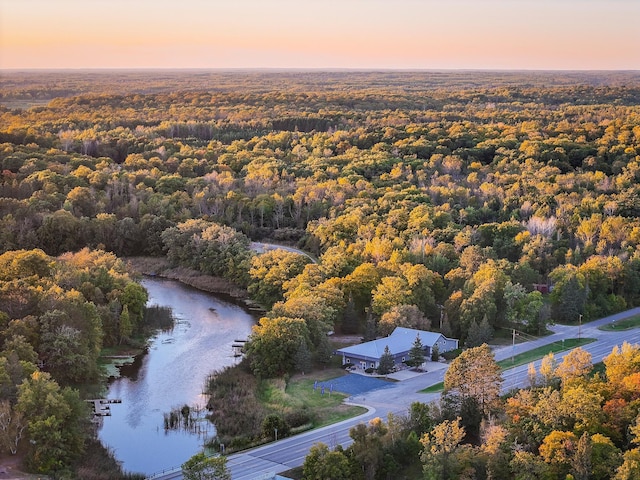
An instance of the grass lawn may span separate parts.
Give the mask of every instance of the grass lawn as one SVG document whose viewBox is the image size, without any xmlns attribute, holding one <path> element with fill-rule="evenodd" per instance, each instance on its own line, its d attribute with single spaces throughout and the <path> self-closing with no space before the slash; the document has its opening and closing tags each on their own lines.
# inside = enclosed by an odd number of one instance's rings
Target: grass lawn
<svg viewBox="0 0 640 480">
<path fill-rule="evenodd" d="M 258 395 L 260 400 L 269 410 L 284 413 L 293 411 L 302 412 L 309 412 L 314 428 L 338 422 L 364 413 L 367 409 L 341 404 L 347 395 L 337 392 L 321 394 L 320 389 L 313 390 L 314 381 L 325 381 L 345 374 L 343 369 L 328 369 L 321 371 L 316 371 L 311 375 L 298 375 L 291 378 L 287 384 L 282 378 L 263 381 Z"/>
<path fill-rule="evenodd" d="M 503 360 L 498 363 L 503 370 L 509 368 L 529 363 L 539 359 L 550 353 L 556 353 L 571 349 L 594 342 L 597 339 L 591 338 L 572 338 L 546 345 L 534 349 L 514 356 L 515 357 Z"/>
<path fill-rule="evenodd" d="M 444 386 L 443 382 L 439 382 L 424 389 L 419 391 L 418 393 L 437 393 L 443 391 Z"/>
<path fill-rule="evenodd" d="M 613 322 L 609 324 L 603 325 L 599 327 L 599 330 L 606 331 L 622 331 L 629 330 L 635 328 L 640 327 L 640 315 L 638 315 L 622 320 Z"/>
<path fill-rule="evenodd" d="M 549 353 L 556 353 L 588 344 L 596 340 L 593 338 L 582 338 L 580 339 L 575 338 L 571 339 L 567 339 L 563 342 L 555 342 L 514 356 L 512 361 L 511 357 L 497 363 L 503 370 L 517 366 L 530 363 L 543 357 Z M 436 393 L 442 391 L 444 386 L 442 381 L 417 392 L 419 393 Z"/>
</svg>

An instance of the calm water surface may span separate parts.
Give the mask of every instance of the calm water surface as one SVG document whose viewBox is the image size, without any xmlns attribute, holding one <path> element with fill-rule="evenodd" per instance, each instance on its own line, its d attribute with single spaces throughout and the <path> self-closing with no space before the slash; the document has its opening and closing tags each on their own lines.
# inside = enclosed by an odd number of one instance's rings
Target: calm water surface
<svg viewBox="0 0 640 480">
<path fill-rule="evenodd" d="M 211 295 L 192 289 L 174 281 L 158 279 L 145 279 L 142 283 L 149 292 L 149 305 L 166 306 L 172 308 L 176 323 L 172 331 L 160 333 L 152 339 L 148 353 L 138 358 L 133 366 L 122 370 L 123 376 L 110 385 L 107 397 L 121 399 L 123 403 L 111 405 L 112 416 L 104 418 L 99 437 L 103 444 L 112 449 L 126 471 L 148 474 L 178 466 L 202 448 L 205 436 L 178 431 L 165 432 L 163 414 L 184 404 L 205 406 L 206 400 L 202 394 L 205 377 L 214 370 L 234 364 L 232 345 L 235 339 L 245 339 L 249 334 L 255 319 L 240 307 Z M 215 433 L 214 426 L 208 423 L 210 436 Z"/>
</svg>

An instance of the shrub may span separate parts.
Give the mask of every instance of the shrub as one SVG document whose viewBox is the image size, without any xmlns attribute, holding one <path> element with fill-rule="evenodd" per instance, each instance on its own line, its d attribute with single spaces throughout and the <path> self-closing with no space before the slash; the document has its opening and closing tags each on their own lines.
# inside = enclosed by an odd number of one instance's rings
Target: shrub
<svg viewBox="0 0 640 480">
<path fill-rule="evenodd" d="M 271 438 L 280 438 L 284 437 L 289 433 L 290 427 L 284 419 L 280 415 L 276 414 L 268 414 L 264 419 L 262 423 L 262 432 L 264 437 Z"/>
<path fill-rule="evenodd" d="M 431 355 L 431 360 L 435 362 L 437 362 L 439 359 L 440 354 L 439 353 L 439 349 L 437 345 L 435 345 L 432 350 Z"/>
<path fill-rule="evenodd" d="M 297 410 L 286 413 L 284 419 L 287 424 L 292 428 L 299 427 L 306 424 L 311 423 L 312 419 L 307 410 L 303 409 L 304 410 Z"/>
<path fill-rule="evenodd" d="M 461 354 L 462 350 L 461 348 L 453 350 L 440 354 L 447 360 L 452 360 L 459 356 Z"/>
</svg>

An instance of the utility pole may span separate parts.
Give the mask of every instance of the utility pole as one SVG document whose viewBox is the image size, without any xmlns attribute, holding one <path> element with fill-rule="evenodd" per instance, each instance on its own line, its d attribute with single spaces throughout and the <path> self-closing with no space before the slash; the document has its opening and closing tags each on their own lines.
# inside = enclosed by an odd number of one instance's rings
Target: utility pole
<svg viewBox="0 0 640 480">
<path fill-rule="evenodd" d="M 516 332 L 515 327 L 512 332 L 512 363 L 514 363 L 515 349 L 515 342 Z"/>
<path fill-rule="evenodd" d="M 581 323 L 583 315 L 581 314 L 579 314 L 579 325 L 578 338 L 580 342 L 581 336 Z"/>
</svg>

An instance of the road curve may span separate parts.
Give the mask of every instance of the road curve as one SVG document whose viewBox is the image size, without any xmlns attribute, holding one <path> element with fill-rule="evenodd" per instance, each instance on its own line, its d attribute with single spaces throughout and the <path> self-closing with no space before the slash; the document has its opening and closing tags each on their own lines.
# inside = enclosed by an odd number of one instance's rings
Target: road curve
<svg viewBox="0 0 640 480">
<path fill-rule="evenodd" d="M 302 250 L 292 247 L 277 244 L 260 242 L 251 242 L 250 249 L 260 254 L 272 250 L 284 250 L 290 252 L 299 254 L 305 256 L 310 259 L 313 263 L 317 263 L 317 260 L 308 253 Z"/>
</svg>

